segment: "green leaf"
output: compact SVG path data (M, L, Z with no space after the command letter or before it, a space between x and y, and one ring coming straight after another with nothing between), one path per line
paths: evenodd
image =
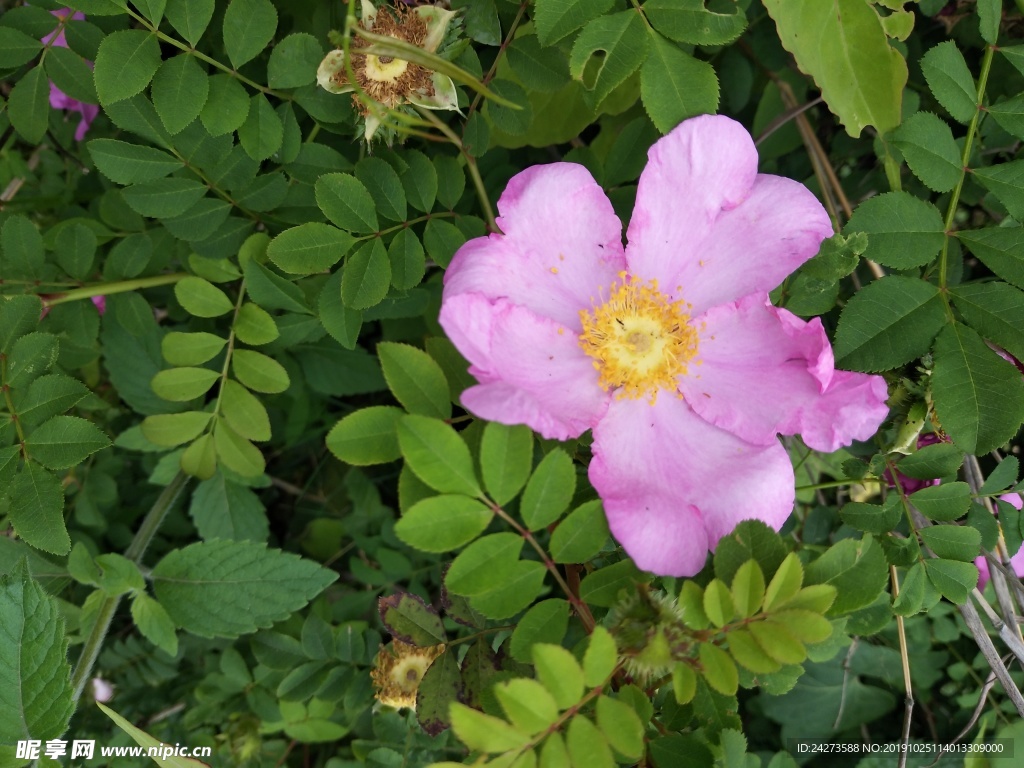
M346 232L326 224L314 222L309 222L286 230L272 240L267 249L267 257L284 272L305 275L326 271L343 257L355 242L354 238Z
M280 336L280 332L272 316L258 305L246 301L239 309L234 321L233 328L238 339L246 344L258 346L272 342Z
M945 558L967 562L973 562L978 555L981 545L981 534L973 528L953 525L937 525L923 528L918 531L924 545L931 549L940 558Z
M18 339L13 345L7 360L5 383L10 389L18 389L24 387L44 373L56 362L59 345L56 337L47 333L33 332Z
M22 540L36 548L59 555L67 554L72 547L63 516L64 496L60 479L34 462L28 461L7 487L8 504L10 519L15 531Z
M0 709L5 715L0 721L0 742L11 745L20 740L34 739L41 740L57 739L64 734L75 708L71 683L71 670L67 660L67 642L64 621L56 600L47 594L30 575L27 562L22 559L10 574L0 578L0 676L6 682L0 688ZM15 766L23 761L9 763Z
M333 427L326 437L327 448L340 460L358 466L364 466L391 462L401 457L397 434L397 424L405 414L401 409L390 406L373 406L358 410L346 416Z
M615 768L616 763L605 735L587 718L581 715L577 715L570 720L566 735L566 743L573 766L587 766L591 768Z
M765 596L765 583L762 571L756 560L749 560L738 569L731 583L731 594L736 613L739 618L748 618L756 613L760 609Z
M559 645L539 643L533 646L533 661L538 678L548 691L553 695L560 710L564 710L577 704L583 695L585 686L583 670L571 652Z
M401 179L408 203L418 210L427 213L432 211L438 190L438 174L433 164L425 154L417 150L409 150L403 153L402 158L410 167L402 174Z
M977 110L977 93L974 80L963 56L954 41L946 41L929 50L921 60L921 66L929 87L935 97L954 119L965 124L969 123Z
M268 85L272 88L296 88L315 82L317 69L325 53L320 43L314 36L307 33L297 33L286 36L271 49L267 70Z
M649 43L642 16L631 10L598 17L588 22L574 43L569 61L571 74L574 79L583 83L594 105L598 105L643 64ZM599 52L603 53L595 67L588 68L587 64Z
M438 155L432 158L432 162L437 172L438 180L438 190L437 195L438 201L444 208L452 210L461 198L465 190L466 182L465 171L454 158L444 155Z
M924 566L929 580L936 589L945 597L955 604L962 604L966 602L972 589L976 586L978 578L978 568L972 563L940 559L925 559Z
M469 545L456 557L445 575L445 585L451 593L470 597L482 594L499 587L512 577L524 542L521 536L507 531L482 537Z
M524 611L536 600L544 589L543 585L547 572L543 564L535 561L519 561L513 564L512 572L505 583L480 595L470 598L470 607L491 620L504 620Z
M958 183L963 172L960 153L949 127L942 119L929 112L917 112L909 117L891 135L892 142L900 150L914 174L927 186L936 192L948 192Z
M265 406L244 386L230 378L223 381L220 396L221 413L226 421L238 434L247 439L255 441L268 441L272 436L269 418Z
M599 625L594 628L590 636L589 642L583 658L584 682L588 688L596 688L605 684L616 668L618 661L618 652L615 640L607 629Z
M42 302L37 296L18 295L16 296L0 296L0 353L9 354L15 341L34 330L38 325L42 310ZM0 245L6 255L11 243L7 234L0 234ZM4 231L17 217L13 217L6 221ZM42 247L41 238L37 244L40 251Z
M632 761L638 760L644 753L644 727L632 706L622 701L605 696L600 696L597 701L596 710L598 728L615 750Z
M186 473L197 477L204 481L213 477L217 469L217 457L215 443L212 434L203 434L181 453L181 469Z
M751 634L767 655L781 664L799 664L805 660L807 655L806 650L801 642L790 631L780 624L770 621L753 622L747 627Z
M188 411L174 414L161 414L149 416L142 422L142 431L146 439L158 446L173 447L192 441L206 429L212 417L212 413L195 411Z
M845 539L836 543L820 557L808 565L805 572L807 584L829 584L836 588L837 595L828 614L840 615L871 604L883 590L888 578L887 562L881 548L868 533L862 540Z
M451 726L449 711L452 704L458 702L464 690L463 677L455 652L445 652L430 665L419 684L416 695L416 717L422 728L432 736L436 736Z
M368 309L377 305L386 297L391 281L391 269L387 251L378 237L363 245L350 256L345 265L341 285L341 298L347 308L354 310Z
M260 54L272 40L277 27L278 15L273 3L268 0L232 0L225 11L222 30L225 49L232 66L237 69Z
M236 130L244 123L250 108L250 101L245 89L236 78L226 74L216 74L208 78L209 93L205 104L200 114L200 119L207 132L214 137L230 133Z
M950 324L942 330L935 343L932 388L936 412L944 429L963 452L982 454L997 448L1014 435L1024 418L1024 382L1015 366L1005 361L989 348L976 332L959 324Z
M410 345L391 342L379 342L377 350L384 376L390 390L409 413L445 419L451 417L451 404L447 381L441 368L427 353Z
M831 3L822 3L817 0L765 0L765 7L775 21L783 46L794 55L801 70L813 77L830 109L843 123L850 136L857 137L866 125L874 126L880 134L898 126L901 118L901 96L908 77L907 65L900 53L891 47L879 16L873 7L859 0L835 0Z
M201 538L208 541L214 539L249 540L265 543L269 532L265 509L258 496L245 485L228 480L223 473L218 472L197 485L193 494L189 512Z
M154 106L169 134L174 135L181 131L198 117L206 103L209 93L209 80L192 55L186 53L174 57L163 62L152 80L152 98Z
M535 680L521 678L499 682L494 688L494 694L514 727L530 735L535 735L545 730L558 719L558 707L553 697L542 684Z
M238 129L239 142L248 156L257 161L262 161L267 159L281 148L284 137L284 129L280 118L272 107L264 94L258 93L251 97L249 109L245 120ZM239 1L234 0L233 5Z
M916 562L907 572L899 589L899 594L893 602L892 608L894 613L901 616L910 616L920 611L925 597L925 589L927 576L923 562Z
M979 495L991 493L1004 490L1016 484L1019 471L1019 462L1016 456L1006 456L988 476L979 490Z
M517 80L531 91L554 92L566 86L570 81L566 55L557 48L546 48L542 46L537 35L524 33L517 36L505 50L508 63Z
M30 427L42 422L51 417L63 413L78 403L89 394L89 389L78 380L61 374L47 374L32 381L24 395L15 400L15 410L21 423Z
M963 462L963 452L954 446L947 443L939 443L932 445L926 446L903 458L897 463L897 469L906 476L917 479L933 479L952 475L958 471Z
M80 56L66 47L52 46L45 61L46 73L55 86L72 98L90 104L99 103L95 88L92 67Z
M233 372L240 382L250 389L263 393L275 394L286 391L290 385L290 378L282 365L268 356L255 351L238 349L233 354L231 363Z
M910 495L909 500L922 514L931 519L939 521L951 521L960 518L967 512L971 497L970 487L964 482L956 481L922 489Z
M421 282L426 270L425 252L417 235L411 229L402 229L392 240L388 248L388 257L391 269L391 283L397 289L403 291L414 288Z
M1019 220L1024 219L1024 161L1012 161L1004 163L973 169L973 178L987 189L1003 204L1013 217Z
M405 592L400 592L378 599L378 610L382 622L389 633L403 642L420 647L432 646L446 641L446 633L441 619L436 610L416 595Z
M613 0L593 0L583 3L572 0L540 0L536 3L534 22L537 28L537 36L543 46L549 46L563 38L593 19L597 18L607 12L614 5Z
M122 190L123 199L131 209L142 216L160 218L171 218L183 215L206 194L207 188L203 183L189 179L173 177L159 179L154 181L134 184Z
M406 220L407 206L404 189L397 173L391 165L382 159L374 157L367 157L359 161L355 167L355 176L367 189L376 206L377 212L383 217L392 221L402 222Z
M42 47L39 40L11 27L0 26L0 68L9 69L18 68L32 60L40 51Z
M843 522L860 531L881 535L893 529L903 517L900 507L894 504L879 505L856 502L849 502L840 510L840 516Z
M931 345L932 340L942 327L945 317L941 295L935 286L919 279L897 276L888 276L871 283L855 294L846 305L840 318L836 334L835 353L837 366L861 371L874 372L898 367L926 353Z
M210 369L194 367L179 367L160 371L153 377L151 384L153 391L161 398L174 402L186 402L204 395L220 377L219 373Z
M849 235L855 232L866 232L868 236L868 247L863 255L884 265L900 269L906 269L929 262L940 252L945 239L943 222L939 212L933 205L905 192L889 192L870 198L859 205L844 230L844 234Z
M32 458L50 469L65 469L75 466L94 453L111 445L110 439L90 421L78 417L62 415L53 417L32 431L26 439L26 445Z
M522 663L530 663L532 659L532 648L539 643L559 644L562 640L568 628L569 612L569 604L565 599L551 598L535 604L517 621L510 640L509 650L513 658ZM494 534L499 536L512 534ZM450 577L450 570L446 580Z
M530 742L529 735L522 732L503 720L470 708L458 702L452 702L449 713L452 723L452 728L458 738L470 749L488 753L497 753L524 747Z
M439 492L462 494L474 497L482 493L475 475L472 459L465 441L451 426L442 421L418 415L408 415L398 425L399 444L406 462L420 479Z
M194 47L196 46L211 21L215 6L215 0L167 0L166 15L168 20L173 28Z
M125 185L140 182L153 181L164 177L183 166L181 162L169 154L161 150L111 139L94 139L87 143L89 153L100 172L113 181Z
M265 467L265 461L261 452L253 443L236 432L224 418L219 418L215 421L213 434L216 457L224 466L245 478L256 478L263 474Z
M342 229L357 233L367 233L376 232L379 228L374 201L363 182L352 175L343 173L328 173L320 176L316 181L315 190L317 204L330 221Z
M576 475L572 460L561 448L555 448L542 460L526 485L520 505L520 513L529 530L539 530L558 520L568 507L575 493Z
M218 540L192 544L169 553L152 569L151 576L155 595L177 626L202 637L234 637L268 627L301 608L336 579L338 575L309 560L253 542Z
M713 579L705 588L703 599L704 613L715 627L720 628L732 620L735 614L731 596L728 588L721 580Z
M558 563L584 563L597 556L607 542L610 534L601 501L595 500L580 505L561 521L553 533L551 539L550 548L552 559Z
M412 506L397 522L394 527L395 534L404 542L425 552L447 552L474 540L490 523L493 512L479 501L465 496L453 495L442 495L425 499Z
M723 695L730 696L734 695L738 687L738 671L734 662L727 652L710 643L700 642L698 654L703 675L709 686ZM761 623L750 624L750 629L761 625Z
M532 108L527 91L518 83L510 79L496 78L490 84L493 92L512 103L519 105L519 110L493 102L489 104L486 113L492 126L500 127L502 132L511 136L522 136L529 131L533 119ZM489 131L486 124L471 118L464 136L465 143L469 148L481 154L489 143ZM479 125L483 133L474 133L473 128Z
M178 641L175 631L175 626L163 606L144 592L139 592L133 598L131 604L131 611L132 619L141 634L152 643L172 657L177 655Z
M635 584L644 582L648 579L640 572L632 561L627 559L604 567L587 575L580 584L580 598L589 604L600 607L610 607L618 602L621 591L635 588Z
M651 34L650 39L650 50L641 68L641 97L646 111L657 129L665 134L683 120L696 115L713 113L717 111L719 100L719 83L713 67L709 63L695 58L657 34Z
M706 0L648 0L643 7L644 14L657 31L676 42L692 45L714 46L727 44L736 40L747 26L747 18L741 7L737 7L733 13L722 13L710 11L704 7Z
M48 79L42 66L36 66L18 80L10 92L7 111L11 124L26 141L33 143L39 143L45 134L48 126L50 107L48 99L49 91Z
M956 233L957 238L969 248L971 252L997 275L1021 288L1024 288L1024 227L995 227L986 229L962 231Z
M161 342L161 348L164 358L173 365L180 366L200 365L212 359L223 349L227 342L224 338L211 333L203 332L184 333L180 332L170 332L164 336Z
M798 593L802 585L804 575L802 565L796 553L790 553L783 561L767 586L763 603L763 610L768 613L772 608L784 604Z
M781 668L781 664L768 653L754 637L748 629L740 628L731 630L728 635L729 645L729 651L737 663L757 674L770 674L776 672Z
M492 499L499 505L503 505L512 500L524 486L532 470L533 436L530 429L521 425L511 426L490 422L485 427L480 450L480 463L485 486Z
M1024 338L1019 331L1024 325L1024 293L1002 282L979 282L950 287L950 292L956 307L967 322L985 338L997 344L1019 360L1024 359Z
M979 26L979 31L983 40L991 45L996 45L1002 18L1002 0L978 0L977 7Z
M155 34L142 30L121 30L108 34L100 45L95 61L94 76L97 91L101 104L106 105L125 100L142 92L152 79L161 63L160 49Z
M1024 136L1024 96L1019 95L1009 99L1003 100L988 107L988 111L999 125L1008 132L1019 138Z

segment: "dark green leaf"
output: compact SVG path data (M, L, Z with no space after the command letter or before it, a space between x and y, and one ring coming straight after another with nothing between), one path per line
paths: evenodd
M905 192L889 192L870 198L858 206L844 230L844 234L850 235L855 232L866 232L868 236L868 248L863 255L884 265L903 270L929 262L938 254L945 240L943 221L939 212L933 205Z

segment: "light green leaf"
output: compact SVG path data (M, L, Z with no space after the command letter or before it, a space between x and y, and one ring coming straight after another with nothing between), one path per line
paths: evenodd
M837 366L871 372L896 368L927 352L933 339L942 327L945 317L941 295L936 287L922 280L898 276L888 276L871 283L855 294L844 308L837 328L835 350Z
M62 415L53 417L32 431L25 442L31 457L49 469L65 469L76 465L92 454L112 444L110 439L90 421L78 417Z
M186 402L204 395L220 377L219 373L210 369L194 367L180 367L160 371L152 378L151 385L154 392L161 398L174 402Z
M224 292L205 279L189 276L175 284L174 292L179 303L191 314L198 317L217 317L230 311L235 306Z
M710 687L722 694L728 696L735 695L738 685L738 670L730 655L719 647L710 643L702 642L699 646L698 654L704 677ZM761 623L755 623L748 626L751 631L756 627L761 626Z
M72 698L71 671L67 659L67 643L64 621L56 600L47 594L30 575L27 562L22 559L9 575L0 576L0 676L5 682L0 688L0 710L5 714L0 720L0 743L12 745L17 741L30 739L43 740L56 739L64 734L75 708Z
M260 54L270 42L277 28L278 16L276 9L270 0L232 0L225 11L222 30L225 48L232 66L237 69Z
M520 613L534 603L544 590L543 583L547 574L547 570L544 565L536 561L521 560L514 563L510 574L505 583L480 595L470 598L470 607L484 616L495 621L507 619Z
M558 719L558 708L553 697L541 683L530 679L521 678L499 682L494 688L494 694L514 727L530 735L536 735L550 726Z
M267 344L277 339L281 334L272 316L259 306L250 302L246 302L240 307L233 326L237 338L245 344L258 345Z
M807 566L805 574L807 584L827 584L836 588L836 597L829 611L830 615L840 615L871 604L883 590L888 578L888 565L881 548L868 533L862 540L845 539L836 543L821 556ZM778 607L790 607L790 605L782 605Z
M489 508L475 499L457 495L442 495L425 499L414 504L396 523L394 529L396 535L407 544L426 552L447 552L474 540L490 523L493 513Z
M532 663L532 648L538 643L558 644L562 641L568 628L569 612L569 604L565 599L552 598L535 603L517 622L510 641L509 649L513 658L522 663ZM450 579L451 573L450 569L445 580Z
M290 384L290 378L282 365L272 358L261 353L250 350L236 350L232 357L232 370L240 382L250 389L263 393L275 394L286 391Z
M60 480L53 474L34 462L28 461L8 485L7 492L10 519L18 536L33 547L59 555L67 554L72 547L63 516L64 496Z
M599 499L582 504L572 511L557 527L551 537L550 550L552 558L556 563L585 563L597 555L607 542L610 535L604 510Z
M246 478L256 478L263 474L265 467L265 461L261 452L252 442L235 431L224 418L218 418L215 423L213 432L214 444L217 459L229 469Z
M410 345L391 342L379 342L377 350L384 376L390 390L409 413L445 419L451 417L451 403L447 381L441 368L427 353Z
M160 49L155 34L142 30L120 30L108 34L100 45L95 62L94 77L100 102L105 105L125 100L140 93L149 84L161 63Z
M178 640L173 622L162 605L144 592L139 592L133 598L131 604L131 610L132 619L141 634L152 643L172 657L177 656Z
M266 441L271 439L271 426L265 406L244 386L230 378L223 381L220 396L221 413L229 425L242 437L255 441Z
M523 543L522 537L514 533L502 532L483 537L470 544L455 558L445 576L445 584L449 591L455 594L466 596L476 596L497 588L510 580L518 562Z
M583 670L571 652L559 645L538 643L533 646L533 661L538 678L553 696L560 710L564 710L577 704L583 695L585 686Z
M42 309L42 302L37 296L16 295L14 296L0 296L0 353L9 354L15 341L34 330L38 325ZM0 245L6 255L10 246L7 234L0 234ZM5 222L4 232L16 218L12 217ZM42 245L41 237L37 243L41 253Z
M719 86L718 79L711 64L693 57L659 35L655 33L650 35L650 49L641 69L641 97L646 111L657 129L664 134L668 132L683 120L696 115L713 113L717 111L719 100Z
M408 415L398 425L399 444L406 462L419 478L436 490L443 493L459 493L476 497L482 492L475 475L472 459L465 441L451 426L442 421L418 415Z
M202 480L206 480L213 477L217 469L217 455L212 434L207 433L202 435L186 448L181 455L181 470Z
M596 703L597 726L613 748L631 761L639 760L644 751L644 726L633 707L623 701L600 695Z
M716 628L721 628L731 621L735 614L735 610L728 587L720 579L712 579L705 588L703 599L704 613ZM784 572L786 561L774 577L778 579L780 574ZM771 583L775 585L775 580Z
M984 494L1005 490L1012 486L1016 485L1019 472L1019 462L1016 456L1005 456L988 476L978 492Z
M609 679L618 664L618 652L615 640L607 629L599 625L594 628L590 636L589 643L583 659L584 682L587 687L594 688L604 685Z
M164 336L161 342L161 348L164 358L173 365L180 366L200 365L212 359L223 349L227 342L224 338L211 333L203 332L184 333L180 332L170 332Z
M173 447L192 441L206 429L212 416L210 412L188 411L174 414L161 414L149 416L141 423L142 431L146 439L158 446Z
M526 746L530 740L529 735L522 732L503 720L470 708L458 702L452 702L450 709L453 730L460 740L470 749L488 753L498 753Z
M189 545L171 552L156 565L151 574L155 595L177 626L202 637L234 637L268 627L302 607L337 578L337 574L309 560L256 543L218 540Z
M738 569L731 583L731 592L733 605L739 618L748 618L756 613L760 609L765 596L765 583L762 571L756 560L749 560Z
M944 429L958 447L967 453L983 454L998 447L1013 436L1024 418L1024 381L1014 365L1004 360L991 350L974 330L958 324L949 324L942 330L935 343L932 388L936 412Z
M364 466L391 462L401 457L397 434L397 423L405 414L400 408L389 406L371 406L351 413L338 422L327 435L326 442L328 448L339 460L358 466Z
M880 134L897 127L901 118L901 97L908 75L907 65L900 53L891 47L880 19L874 8L861 0L835 0L823 3L818 0L765 0L765 7L775 21L783 46L794 55L801 70L813 77L831 111L838 116L851 136L858 137L866 124L875 127Z
M555 448L542 460L526 485L520 505L520 513L529 530L539 530L558 520L568 507L575 492L576 482L576 475L572 460L561 448Z
M348 233L326 224L315 222L309 222L286 230L272 240L267 249L267 257L284 272L305 275L326 271L343 257L356 240Z

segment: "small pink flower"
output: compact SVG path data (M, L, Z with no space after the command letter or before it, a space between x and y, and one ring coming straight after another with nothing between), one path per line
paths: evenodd
M977 588L983 591L990 578L990 572L988 562L984 556L980 556L974 561L979 573ZM1010 558L1010 566L1018 577L1024 577L1024 546ZM1007 502L1020 511L1024 507L1024 498L1018 493L1000 495L1000 500Z
M664 575L689 576L701 570L709 550L742 519L757 518L779 529L792 511L795 495L793 466L777 434L801 434L809 447L827 452L872 435L887 415L885 381L880 377L834 370L832 349L819 319L808 322L768 303L768 291L813 255L832 230L828 216L813 194L794 180L757 173L757 153L750 136L740 124L722 116L702 116L683 123L653 146L640 181L626 249L621 242L621 225L605 195L584 167L567 163L531 167L511 179L499 202L501 233L471 240L459 249L447 271L440 320L479 383L461 394L464 407L483 418L508 424L526 424L546 438L567 440L593 428L593 455L588 478L601 496L613 535L641 568Z
M106 301L105 296L97 296L91 297L91 301L95 306L100 316L104 315L106 310Z
M75 132L75 141L81 141L99 112L99 106L84 103L69 96L62 91L51 81L50 83L49 100L51 108L77 112L82 116ZM63 25L57 31L51 32L40 40L45 45L50 45L68 48ZM69 15L72 20L84 20L85 16L82 12L74 12L69 8L50 11L60 19L67 19Z

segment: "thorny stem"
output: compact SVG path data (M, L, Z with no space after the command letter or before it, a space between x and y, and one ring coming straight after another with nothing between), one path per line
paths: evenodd
M78 701L89 679L96 661L101 651L106 636L120 600L120 596L106 597L99 607L96 620L84 644L72 677L72 702ZM167 514L190 479L180 470L162 492L146 514L134 538L125 551L126 558L139 565L148 547Z
M990 45L985 48L978 84L976 109L968 128L964 143L961 159L962 166L960 176L951 194L944 223L946 235L944 239L940 256L938 281L946 306L946 310L952 320L952 315L945 292L948 283L949 261L948 256L949 238L953 233L952 229L964 181L969 170L969 160L980 117L983 111L983 103L989 74L994 56L995 46Z
M466 160L467 168L476 190L487 221L488 227L491 232L499 232L495 219L492 206L488 196L474 156L469 153L464 146L462 141L449 126L439 119L428 110L416 106L417 112L432 124L448 138L460 151Z
M595 620L589 608L568 585L547 553L540 545L530 531L525 528L509 515L503 508L486 497L482 497L485 503L500 517L520 534L540 556L544 565L553 576L582 620L588 632L592 631L596 624Z
M56 305L99 296L104 296L165 285L174 284L190 275L184 273L174 273L149 277L80 287L43 300L44 307L51 307Z

